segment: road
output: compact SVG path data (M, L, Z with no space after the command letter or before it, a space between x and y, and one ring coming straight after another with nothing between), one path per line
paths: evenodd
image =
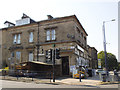
M0 86L0 87L5 88L118 88L118 85L117 84L103 85L96 86L86 85L70 85L60 84L56 85L50 84L37 84L33 82L29 83L23 82L12 81L4 80L0 80L0 82L2 82L2 84Z

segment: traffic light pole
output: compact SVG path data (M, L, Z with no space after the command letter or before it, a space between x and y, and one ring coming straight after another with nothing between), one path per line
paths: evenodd
M53 82L55 82L55 50L52 52L54 52L53 57Z
M55 46L54 44L53 55L53 82L55 82Z

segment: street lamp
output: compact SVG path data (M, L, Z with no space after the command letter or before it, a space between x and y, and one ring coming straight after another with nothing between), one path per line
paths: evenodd
M104 36L103 43L104 47L105 59L105 68L107 72L107 76L108 75L107 66L107 55L106 48L106 44L105 31L105 23L108 22L115 21L115 19L114 19L107 21L103 21L103 38Z

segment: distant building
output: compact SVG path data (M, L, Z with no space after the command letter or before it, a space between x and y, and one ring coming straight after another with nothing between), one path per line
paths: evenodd
M98 63L97 54L97 49L96 51L95 47L90 47L88 44L88 52L91 59L91 60L89 64L90 64L90 68L95 69L99 68L98 67Z
M2 62L3 64L2 59L2 31L0 29L0 68L2 68Z

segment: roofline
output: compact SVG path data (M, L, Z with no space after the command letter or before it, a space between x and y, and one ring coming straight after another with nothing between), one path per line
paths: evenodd
M89 46L91 45L87 45L88 47L97 51L98 52L96 48L94 47Z
M83 30L87 36L88 36L87 32L85 30L82 25L78 19L76 15L73 15L74 18L75 16L75 18Z
M97 51L98 52L96 48L94 47L90 47L93 49Z
M5 21L4 24L7 23L14 25L16 25L14 23L7 21Z
M69 18L72 17L76 19L78 23L81 27L87 36L88 36L88 35L80 22L76 16L77 15L69 15L71 16L67 16L54 18L50 20L47 20L49 19L39 21L32 23L18 26L15 26L2 28L0 30L12 28L22 27L23 26L34 25L35 24L44 22L49 21L53 21L59 19Z

